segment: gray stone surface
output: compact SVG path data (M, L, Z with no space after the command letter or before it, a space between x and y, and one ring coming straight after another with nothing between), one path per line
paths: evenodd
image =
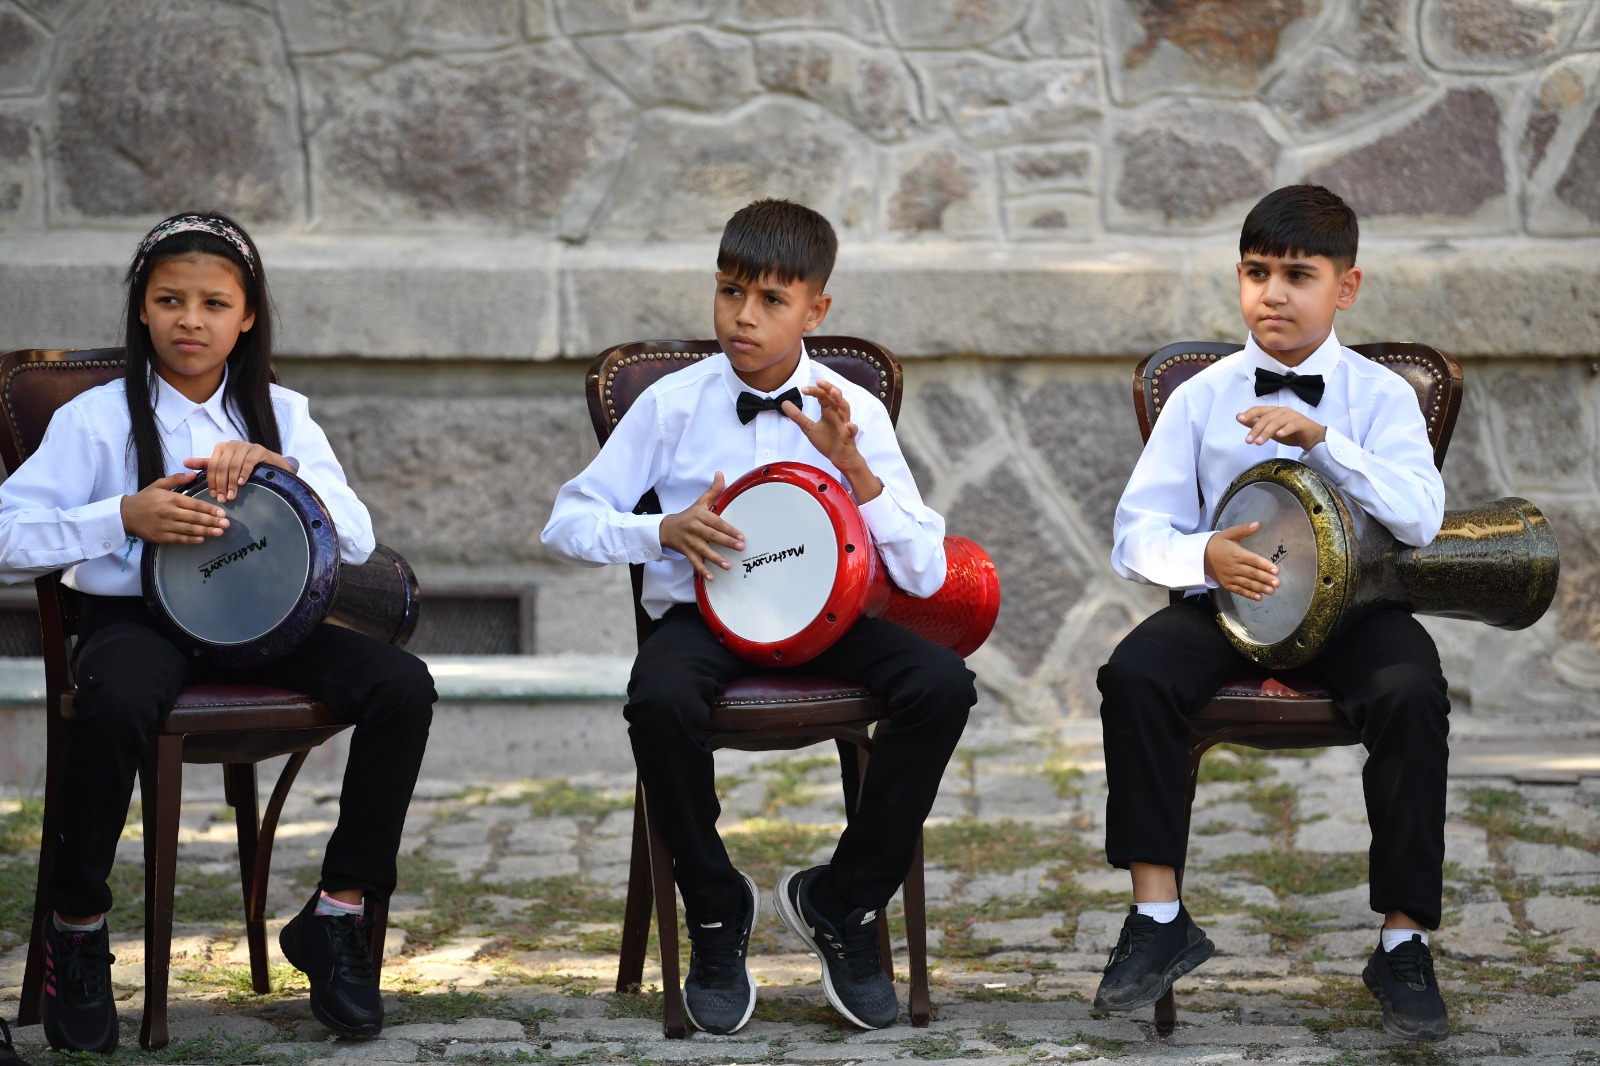
M1123 210L1124 225L1157 227L1209 222L1221 212L1237 215L1273 187L1279 147L1252 114L1186 103L1143 118L1120 133L1114 203Z
M1159 94L1183 95L1193 91L1251 94L1265 70L1314 30L1314 16L1321 6L1316 0L1236 0L1227 4L1170 3L1159 0L1138 0L1132 3L1108 5L1104 8L1112 61L1110 67L1113 90L1120 102L1137 102Z
M1576 0L1534 3L1527 0L1423 0L1420 10L1421 42L1428 61L1447 70L1467 72L1524 70L1553 55L1575 34L1583 18L1592 12L1592 6Z

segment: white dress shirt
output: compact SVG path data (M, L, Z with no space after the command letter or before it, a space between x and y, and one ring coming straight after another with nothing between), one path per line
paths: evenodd
M64 568L63 583L86 593L107 596L141 596L142 542L126 533L121 518L121 499L139 490L124 383L119 380L85 391L57 410L37 451L0 485L0 582L15 583ZM306 397L272 384L271 397L285 456L299 461L298 476L317 492L329 509L339 540L341 559L353 563L363 562L375 546L369 513L348 484L326 436L310 416ZM164 449L165 474L184 472L185 458L209 458L218 443L247 439L244 429L230 418L223 402L227 378L207 401L195 404L158 377L154 389L156 427Z
M1167 399L1118 505L1114 525L1113 568L1124 577L1174 589L1197 589L1215 585L1204 573L1204 553L1215 508L1236 476L1268 458L1289 458L1304 462L1407 545L1420 546L1434 539L1442 523L1444 491L1414 389L1394 371L1340 346L1334 333L1301 365L1290 369L1273 358L1250 336L1243 350L1217 361L1177 388ZM1235 415L1257 405L1290 407L1326 427L1326 440L1309 450L1278 442L1246 444L1248 429ZM1315 408L1287 388L1257 398L1255 369L1323 375L1326 391Z
M661 546L659 532L662 517L688 509L710 486L719 470L728 484L760 464L796 460L841 475L782 411L764 411L742 425L734 409L739 392L754 392L739 379L725 355L718 353L658 380L632 404L590 466L561 488L540 540L554 555L576 564L645 563L642 604L652 618L659 618L674 604L694 602L693 567L681 554ZM850 406L851 420L859 427L856 446L884 487L880 495L858 508L895 584L913 596L930 597L945 579L944 519L923 502L901 452L886 409L875 396L814 361L803 350L793 375L771 395L824 381L838 385ZM652 487L657 492L664 514L636 515L630 512ZM814 420L822 417L816 397L803 396L802 412Z

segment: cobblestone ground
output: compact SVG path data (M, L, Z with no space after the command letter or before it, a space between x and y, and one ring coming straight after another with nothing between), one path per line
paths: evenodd
M1222 749L1210 755L1196 810L1187 902L1218 946L1218 956L1180 984L1178 1032L1158 1039L1147 1012L1112 1016L1088 1004L1127 903L1126 877L1105 868L1099 848L1105 787L1100 753L1081 725L1054 730L987 727L969 732L926 832L935 1017L932 1026L862 1033L842 1023L824 1003L817 965L764 906L750 951L761 995L753 1022L736 1036L662 1040L657 970L646 969L644 994L613 994L631 823L631 775L424 786L412 807L383 976L390 1024L378 1041L336 1041L310 1016L302 979L277 953L275 931L305 898L336 812L336 791L310 783L296 789L280 827L270 903L274 992L251 995L238 928L232 818L206 768L189 768L172 977L172 1044L159 1061L226 1064L327 1061L814 1062L962 1058L999 1062L1575 1063L1600 1061L1600 777L1458 777L1451 786L1445 926L1434 939L1439 972L1456 1023L1452 1038L1428 1048L1388 1038L1358 975L1376 940L1376 917L1367 910L1359 748L1271 754ZM820 747L795 753L719 755L729 851L768 893L785 867L825 859L842 817L833 753ZM37 840L37 803L0 799L0 1013L14 1017ZM147 1061L135 1048L142 993L142 940L137 932L141 844L130 828L118 867L114 978L124 1025L122 1060ZM56 1061L37 1027L17 1031L19 1048L37 1066Z

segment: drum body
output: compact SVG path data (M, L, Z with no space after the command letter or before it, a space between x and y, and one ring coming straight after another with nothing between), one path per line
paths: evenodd
M230 522L223 535L198 544L146 545L141 574L145 600L166 635L206 665L243 670L269 663L292 651L324 620L402 645L415 625L418 596L414 575L404 560L381 545L361 567L341 566L333 520L320 498L303 480L271 466L258 466L233 500L220 503ZM204 472L181 491L196 498L207 491Z
M1540 510L1524 499L1509 497L1475 508L1446 512L1438 536L1421 549L1400 543L1381 523L1350 505L1313 469L1295 460L1273 459L1254 466L1237 477L1219 503L1211 529L1218 530L1259 520L1261 529L1240 543L1279 567L1279 588L1258 601L1219 589L1211 590L1218 620L1227 638L1245 655L1270 669L1287 669L1307 663L1341 627L1386 607L1478 621L1506 629L1522 629L1540 618L1553 599L1559 573L1559 553L1554 534Z
M840 481L811 465L782 461L755 469L729 485L712 507L745 535L746 550L717 549L734 567L708 584L696 576L696 599L708 627L739 657L762 666L793 666L815 658L864 615L893 621L965 656L977 648L992 629L999 606L999 584L992 562L979 546L964 538L946 537L947 577L939 593L925 600L911 597L891 584L857 507Z

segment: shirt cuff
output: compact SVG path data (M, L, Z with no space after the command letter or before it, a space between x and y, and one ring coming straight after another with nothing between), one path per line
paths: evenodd
M631 514L620 515L617 530L624 559L618 560L633 563L653 562L663 558L664 550L660 542L660 526L665 516L660 514L635 515Z
M1342 482L1346 472L1356 469L1362 456L1361 448L1352 440L1337 430L1328 427L1325 432L1325 439L1314 447L1302 453L1302 461L1319 473L1338 484Z
M123 525L121 513L122 495L95 502L76 509L76 523L83 560L87 561L107 555L122 549L129 536Z
M908 527L920 529L908 513L893 500L886 484L881 492L869 502L857 506L875 543L884 544L908 539L909 534Z

